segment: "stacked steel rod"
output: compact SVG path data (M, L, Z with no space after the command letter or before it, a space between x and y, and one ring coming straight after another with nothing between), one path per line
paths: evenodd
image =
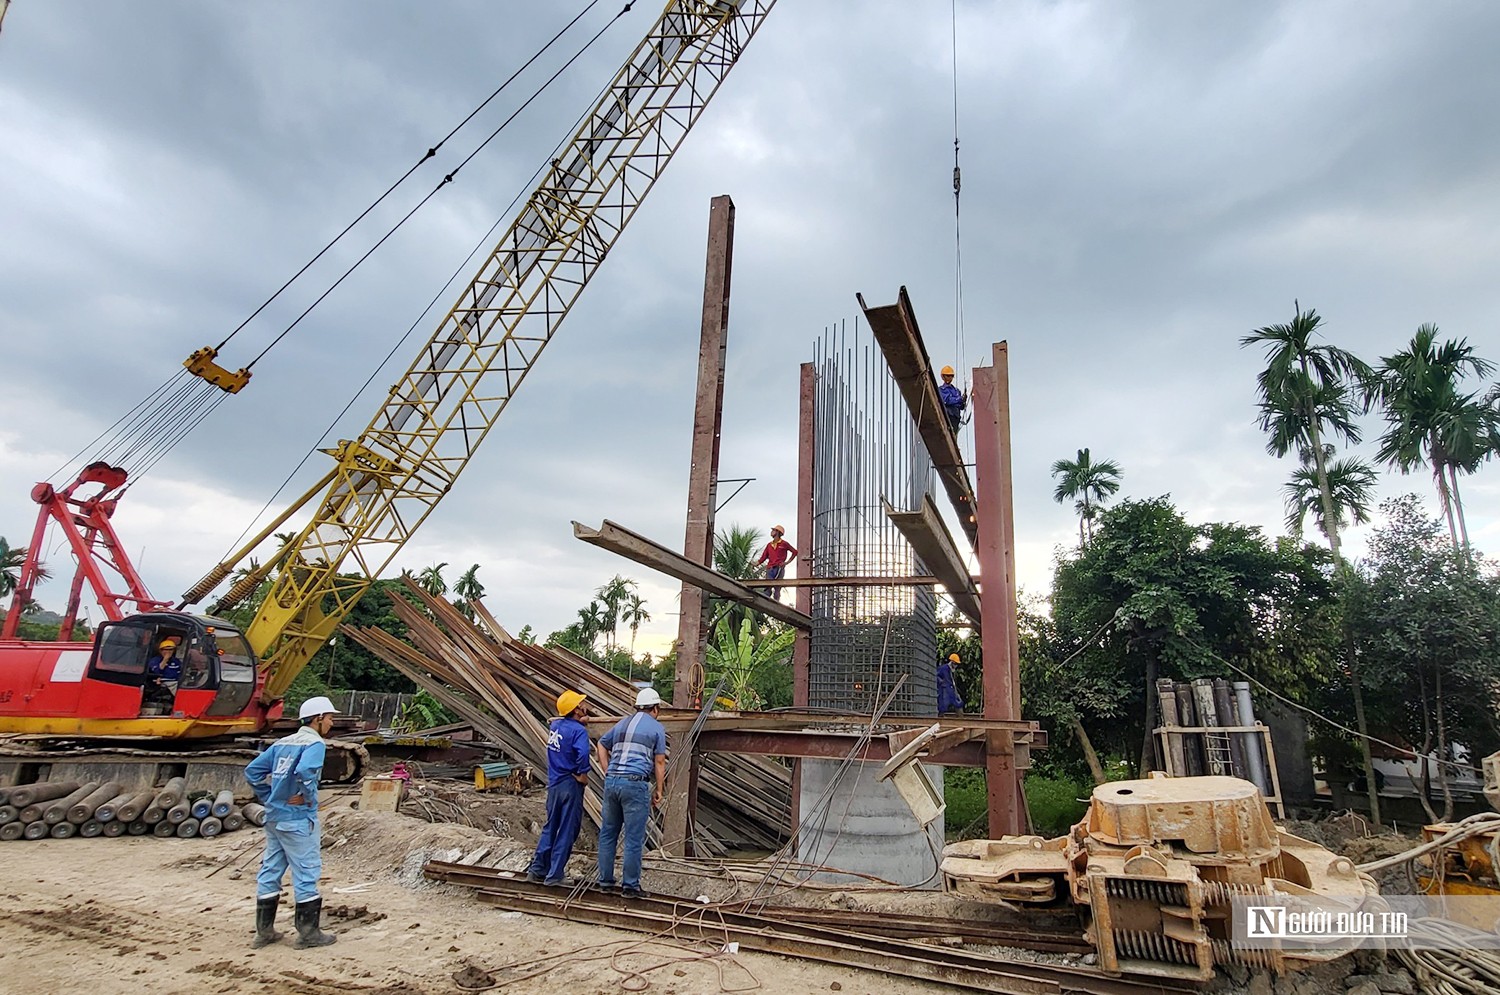
M210 837L242 828L247 822L259 826L264 824L264 809L258 804L237 805L231 791L190 791L183 777L172 778L160 789L135 790L114 781L50 782L0 787L0 841L135 836L173 837L177 838Z
M397 596L390 597L393 610L406 625L409 644L379 629L345 625L342 630L383 661L398 669L515 759L546 769L547 720L555 715L555 700L565 689L587 694L594 715L622 716L632 711L636 688L626 680L564 649L525 644L511 637L479 602L472 603L481 625L469 620L447 601L429 595L407 576L404 585L421 606ZM731 847L774 850L786 840L790 827L790 771L771 760L760 757L707 754L701 759L694 841L702 853L719 854ZM602 778L596 769L585 792L585 811L597 825L602 806Z

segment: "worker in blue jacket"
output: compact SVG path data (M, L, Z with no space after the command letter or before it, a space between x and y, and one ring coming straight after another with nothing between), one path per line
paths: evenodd
M565 870L581 826L584 796L589 774L592 752L587 729L583 723L589 713L585 695L569 690L559 696L556 703L558 716L552 719L549 727L547 752L549 773L546 807L547 819L527 874L528 881L554 887L565 884Z
M245 776L260 803L265 807L265 848L257 881L256 936L251 946L258 948L283 938L274 928L284 874L290 869L296 902L295 925L298 936L293 946L300 948L323 946L335 942L336 935L320 931L322 901L317 887L322 867L320 847L321 828L318 816L318 787L326 752L324 738L332 729L336 710L329 698L317 695L303 702L299 710L301 725L297 732L272 744L246 767Z
M938 391L939 397L952 430L956 435L961 425L963 413L967 400L964 392L953 383L955 372L952 366L944 366L940 372L942 383Z

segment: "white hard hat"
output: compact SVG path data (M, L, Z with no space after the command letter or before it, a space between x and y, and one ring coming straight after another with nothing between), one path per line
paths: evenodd
M662 700L658 692L654 688L648 687L639 691L635 700L635 706L638 708L648 708L662 704Z
M329 698L325 696L315 696L304 700L299 709L299 719L306 719L325 714L337 714L337 710Z

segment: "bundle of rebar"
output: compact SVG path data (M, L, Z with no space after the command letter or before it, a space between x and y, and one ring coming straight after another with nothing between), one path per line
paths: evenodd
M395 595L390 598L394 613L406 624L408 643L378 628L344 625L342 630L362 646L405 675L515 759L545 771L548 720L556 715L556 698L567 689L586 694L594 715L623 716L633 711L637 688L625 679L563 648L534 646L513 638L477 599L470 602L477 620L470 620L449 602L426 593L410 576L401 578L417 604ZM730 849L776 849L787 839L790 829L790 771L774 761L754 756L707 754L701 758L694 842L704 854L721 854ZM585 811L597 826L602 808L602 775L596 768L585 791Z
M259 827L264 824L264 809L256 803L236 804L232 791L190 791L183 777L174 777L159 789L138 790L124 787L117 781L46 782L0 787L0 841L135 836L190 838L197 836L210 837L240 829L248 822Z

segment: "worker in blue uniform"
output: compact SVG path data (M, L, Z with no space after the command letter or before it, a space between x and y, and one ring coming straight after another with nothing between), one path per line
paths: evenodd
M952 366L944 366L941 370L942 383L938 390L939 396L952 431L956 434L961 426L963 411L966 405L965 393L953 383L955 372Z
M335 942L336 935L320 931L322 900L317 887L322 867L320 845L321 827L318 815L318 787L326 752L324 737L331 731L336 711L328 697L318 696L305 700L299 709L299 731L272 744L246 767L245 776L260 803L265 807L265 848L257 881L256 936L251 946L258 948L283 938L274 928L284 874L290 869L295 897L296 948L324 946Z
M569 689L556 700L557 715L549 724L547 753L549 774L546 804L547 819L527 874L528 881L554 887L565 884L565 870L581 826L585 788L588 780L592 754L589 736L584 722L588 714L587 697Z
M953 653L937 667L937 696L938 710L940 714L964 711L965 704L956 687L954 667L962 661L958 653Z
M146 682L143 691L143 703L169 712L174 704L176 690L181 677L181 660L176 654L179 643L178 637L168 636L159 642L156 654L148 658Z

